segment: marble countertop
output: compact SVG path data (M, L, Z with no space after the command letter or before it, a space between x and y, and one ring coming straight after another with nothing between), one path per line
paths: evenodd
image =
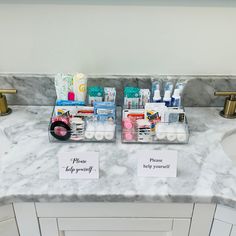
M49 143L47 129L52 107L14 106L12 115L5 117L0 117L0 204L23 201L49 202L70 201L93 201L130 202L134 201L143 202L188 202L219 203L236 207L236 168L224 152L221 145L222 138L236 129L236 120L227 120L218 116L219 108L186 108L191 133L189 145L121 144L119 135L116 143L110 144L103 143L98 145L94 143ZM58 161L56 155L59 151L68 150L68 149L77 151L94 150L100 152L100 180L60 180L58 176ZM137 177L136 172L137 161L133 154L145 149L156 150L163 149L178 150L179 154L178 165L178 178L145 178Z

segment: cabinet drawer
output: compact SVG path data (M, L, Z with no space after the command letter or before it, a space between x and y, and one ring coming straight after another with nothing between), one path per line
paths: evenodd
M213 223L211 234L211 236L230 236L230 232L231 232L232 225L215 219Z
M229 236L236 236L236 226L233 226L231 233L231 235Z
M68 236L170 236L169 232L134 232L126 232L122 231L118 232L111 232L113 231L108 232L104 231L96 232L90 232L78 231L80 232L72 231L68 231L63 233L65 234L63 235Z
M172 219L143 219L139 218L135 219L125 218L116 219L112 218L91 218L87 219L83 218L58 218L58 226L60 231L73 231L77 230L82 231L172 231L173 221Z
M176 218L191 218L193 209L193 204L173 204L175 203L167 204L138 203L36 203L36 208L38 217L56 217L54 218L63 217L89 217L93 218L100 217L115 217L126 217L124 218L134 217L138 218L139 217L144 218L148 217L157 218L167 217Z
M15 219L12 219L8 220L0 222L0 235L3 236L19 236L17 227Z
M159 219L135 218L131 219L125 218L63 218L40 218L39 220L42 236L57 236L61 235L66 236L189 236L190 219Z
M215 217L215 219L226 222L232 224L236 225L236 210L228 207L222 206L217 206Z
M0 209L0 222L3 221L16 217L14 215L14 213L12 205L4 205L6 206L1 206Z

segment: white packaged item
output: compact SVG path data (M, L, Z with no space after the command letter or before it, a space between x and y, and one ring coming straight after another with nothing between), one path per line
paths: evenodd
M84 74L80 73L79 73L75 75L74 74L73 81L73 91L75 95L75 100L85 102L86 98L87 90L87 78Z
M169 126L165 123L158 123L155 128L156 128L156 137L158 140L162 140L166 139L167 133L166 134L167 130L167 126Z
M182 143L182 142L186 142L187 140L187 136L186 129L185 125L181 124L178 124L176 128L177 140Z
M104 87L104 101L107 102L114 102L115 104L116 96L116 89L112 87Z
M113 124L106 124L105 127L105 133L104 131L105 135L105 139L110 140L112 140L114 138L115 132L115 125Z
M166 130L167 139L169 142L173 142L175 141L177 137L176 133L176 129L174 125L169 124Z
M93 125L91 121L90 123L87 124L85 134L85 138L88 139L93 139L95 134L95 130L94 123Z
M159 122L164 122L165 114L165 113L167 109L167 106L166 108L165 103L147 103L145 106L145 119L151 120L152 118L158 121Z
M139 105L140 107L144 107L146 103L149 103L150 101L150 90L148 89L140 89L140 100Z
M72 82L72 76L70 75L66 75L59 73L55 76L55 82L54 80L57 97L57 100L68 100L68 94L70 90Z
M103 140L104 136L104 131L105 127L104 129L104 124L103 124L99 122L97 124L96 122L95 128L96 132L95 130L95 138L98 142L99 141Z

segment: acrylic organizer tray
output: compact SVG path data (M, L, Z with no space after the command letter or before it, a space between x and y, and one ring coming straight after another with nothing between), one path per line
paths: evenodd
M133 114L137 117L132 116L132 115L128 117L124 115L126 113L123 111L129 111L129 109L123 109L122 122L122 129L121 138L123 143L146 143L169 144L187 144L189 140L189 130L187 120L185 116L180 117L177 122L167 122L155 121L155 122L147 120L140 114L139 118L138 115L140 113L140 109L137 109L137 113L135 115L135 109L132 109Z
M103 121L97 119L97 117L93 114L87 114L92 111L86 111L83 106L83 112L79 114L75 114L79 108L77 107L73 107L74 111L73 110L74 115L72 117L71 112L65 112L58 116L58 111L59 107L54 107L52 115L49 126L49 140L52 142L111 142L115 142L116 138L116 124L115 119L111 118ZM86 112L88 113L85 115Z

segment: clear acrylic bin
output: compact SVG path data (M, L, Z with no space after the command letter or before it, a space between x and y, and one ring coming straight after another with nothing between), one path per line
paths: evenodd
M187 121L186 116L182 122L166 123L162 122L158 122L154 124L147 120L141 119L129 119L122 117L122 127L121 138L123 143L146 143L169 144L187 144L189 141L189 130Z
M54 108L50 122L48 130L49 136L49 140L52 142L116 142L116 121L114 120L100 121L96 120L96 116L93 115L81 117L82 116L75 117L71 117L67 114L59 116L55 116L55 108Z

